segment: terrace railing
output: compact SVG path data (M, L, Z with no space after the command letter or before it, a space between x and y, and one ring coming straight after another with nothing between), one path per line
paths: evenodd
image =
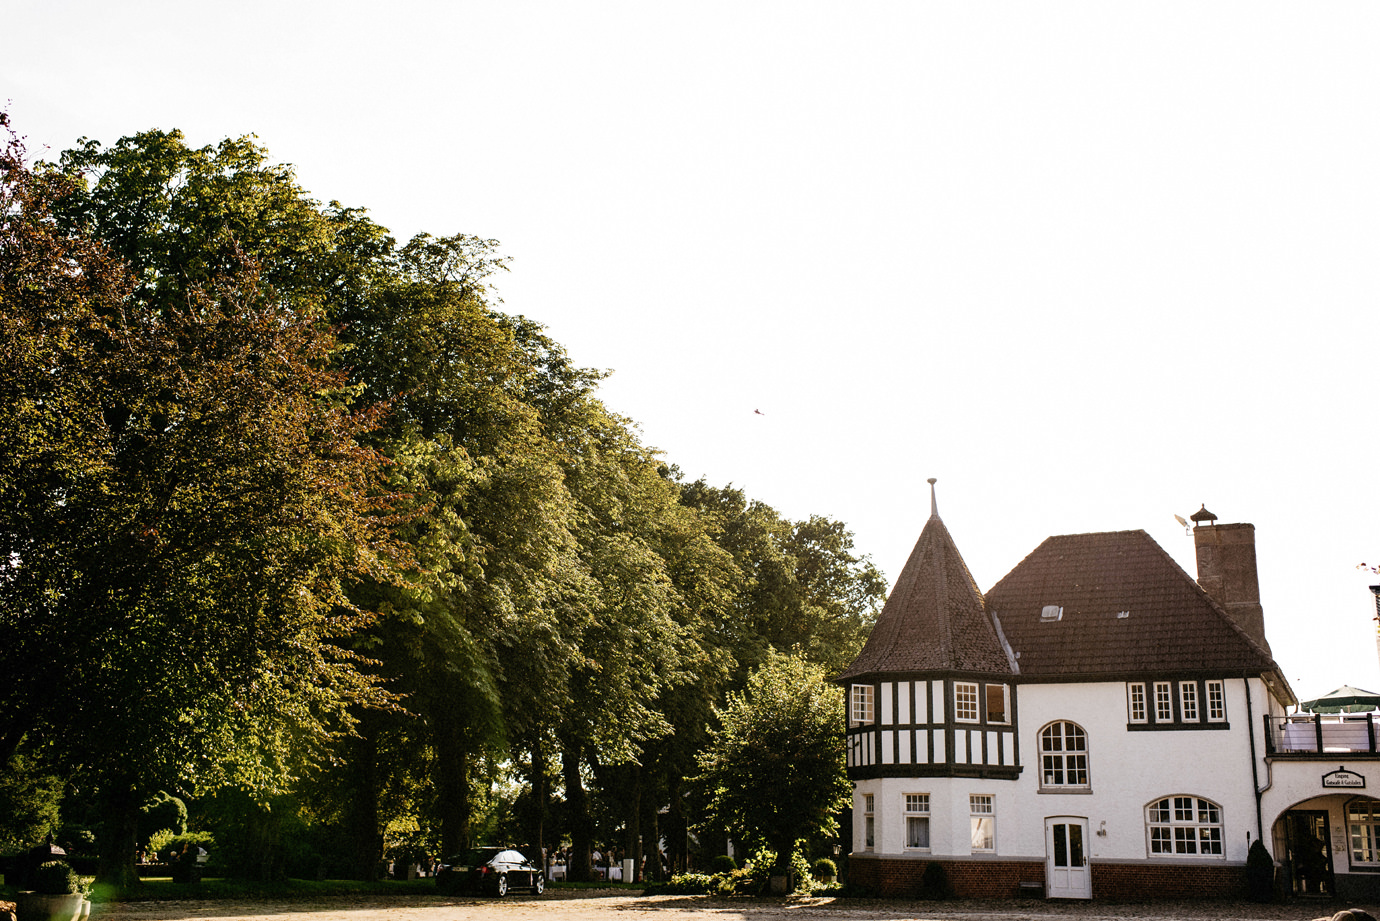
M1265 716L1267 754L1273 756L1316 756L1336 753L1377 754L1377 727L1374 713L1355 714L1294 714L1281 717Z

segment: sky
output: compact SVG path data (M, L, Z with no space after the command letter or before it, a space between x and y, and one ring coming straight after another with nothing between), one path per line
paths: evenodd
M937 478L939 511L984 592L1049 535L1142 528L1194 575L1193 541L1176 521L1205 506L1222 521L1255 524L1262 602L1275 657L1301 699L1347 684L1380 691L1372 574L1356 565L1380 563L1376 428L1380 271L1380 6L1370 3L862 2L465 2L51 0L9 8L0 42L0 97L33 156L54 158L83 135L106 143L147 128L181 129L196 146L252 133L316 199L363 207L397 235L467 233L498 240L512 270L497 280L503 309L541 321L579 365L608 370L601 397L689 477L737 486L794 520L820 514L846 522L863 552L893 581L929 515L929 477Z

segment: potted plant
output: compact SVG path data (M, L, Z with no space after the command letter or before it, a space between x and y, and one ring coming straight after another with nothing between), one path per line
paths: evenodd
M34 891L19 893L16 900L18 921L78 921L89 915L90 905L86 900L76 873L68 864L62 861L50 861L39 865L33 876Z
M833 859L821 857L814 862L813 869L815 877L820 881L826 883L832 883L836 880L837 874L837 867Z

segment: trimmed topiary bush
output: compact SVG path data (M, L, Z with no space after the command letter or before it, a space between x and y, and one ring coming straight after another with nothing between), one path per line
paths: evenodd
M1270 902L1273 898L1274 870L1274 862L1261 840L1256 839L1249 848L1246 866L1246 876L1248 893L1251 900L1257 902Z
M837 876L837 867L834 861L829 858L819 858L814 862L813 869L814 875L821 880L832 878Z
M722 874L731 873L738 869L737 863L733 857L727 854L723 854L713 858L710 865L710 869L713 874Z

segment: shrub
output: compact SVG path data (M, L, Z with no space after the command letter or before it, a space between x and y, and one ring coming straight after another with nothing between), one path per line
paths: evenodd
M711 861L710 868L711 872L715 874L721 874L730 873L738 869L738 865L731 855L723 854L716 857Z
M35 890L41 894L60 895L80 892L79 879L75 871L64 861L49 861L40 865L35 872L33 882Z
M176 834L170 827L155 832L150 836L147 845L147 851L148 859L155 861L163 854L167 852Z
M184 834L187 829L187 811L184 801L161 790L141 807L138 825L141 845L147 849L153 848L151 841L156 834L167 831L173 835Z
M1249 898L1257 902L1269 902L1273 899L1274 863L1262 841L1257 838L1249 848L1246 866L1246 874Z
M821 879L837 876L837 867L834 861L829 858L818 858L813 865L813 871L815 876Z
M719 878L708 874L692 872L673 876L668 881L649 884L646 888L647 894L689 895L698 894L706 894L718 891Z
M920 898L937 900L947 898L950 892L946 873L942 864L933 860L926 865L922 874Z

